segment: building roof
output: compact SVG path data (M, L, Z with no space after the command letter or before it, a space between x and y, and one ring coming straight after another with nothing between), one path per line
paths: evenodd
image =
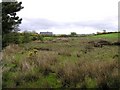
M50 32L40 32L40 34L47 35L52 35L54 33Z

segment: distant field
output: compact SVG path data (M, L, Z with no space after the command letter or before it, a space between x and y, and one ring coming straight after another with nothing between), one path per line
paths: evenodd
M111 34L105 34L93 36L93 37L98 38L114 38L112 39L120 37L120 33L113 33Z
M3 50L3 56L2 60L3 62L3 88L105 88L120 87L120 80L119 82L120 77L118 73L118 55L119 57L118 51L119 45L113 43L117 42L118 38L118 34L114 33L116 34L110 34L91 36L81 37L77 37L55 38L47 37L43 39L46 40L42 42L40 41L33 42L17 45L10 45Z

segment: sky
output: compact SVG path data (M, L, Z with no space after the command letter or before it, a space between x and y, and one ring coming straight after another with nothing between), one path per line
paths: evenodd
M25 8L16 14L23 19L22 23L19 27L21 30L22 31L26 30L31 31L35 31L39 33L41 32L45 32L47 31L52 32L55 34L70 34L71 32L75 32L79 34L88 34L92 33L101 32L104 30L109 31L118 31L118 1L120 0L28 0L16 0L18 1L22 1L22 5Z

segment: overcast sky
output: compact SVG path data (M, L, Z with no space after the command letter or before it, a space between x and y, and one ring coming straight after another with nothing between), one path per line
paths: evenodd
M39 33L40 32L45 31L49 31L54 33L55 34L68 34L71 32L75 32L80 34L95 33L98 31L101 31L105 29L107 31L117 31L118 29L118 1L120 0L19 0L17 1L22 1L24 8L18 14L22 19L23 17L22 25L21 23L20 28L23 30L30 30L30 31L34 30Z

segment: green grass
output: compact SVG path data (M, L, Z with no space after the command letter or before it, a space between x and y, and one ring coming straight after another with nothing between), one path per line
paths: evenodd
M116 33L114 34L109 34L93 36L81 37L69 37L68 42L62 41L63 40L54 42L48 40L56 40L56 38L46 37L46 41L50 41L48 42L32 42L19 45L11 45L4 49L3 52L3 59L2 57L3 63L3 87L13 88L65 88L63 87L74 88L78 87L81 88L93 88L97 87L100 88L104 88L104 85L108 85L109 88L114 87L118 87L120 86L119 81L116 81L119 79L118 70L118 66L117 62L118 58L118 46L111 46L105 45L101 48L102 47L95 47L87 42L92 41L98 41L100 37L101 39L106 40L112 43L116 41L117 41ZM37 53L34 53L34 48L42 48L43 50L37 50ZM44 50L46 47L49 50ZM33 53L30 56L29 53Z
M44 37L44 40L53 40L55 38L53 37Z
M93 37L98 38L108 38L115 39L119 37L120 35L120 33L114 33L110 34L105 34L93 36Z

